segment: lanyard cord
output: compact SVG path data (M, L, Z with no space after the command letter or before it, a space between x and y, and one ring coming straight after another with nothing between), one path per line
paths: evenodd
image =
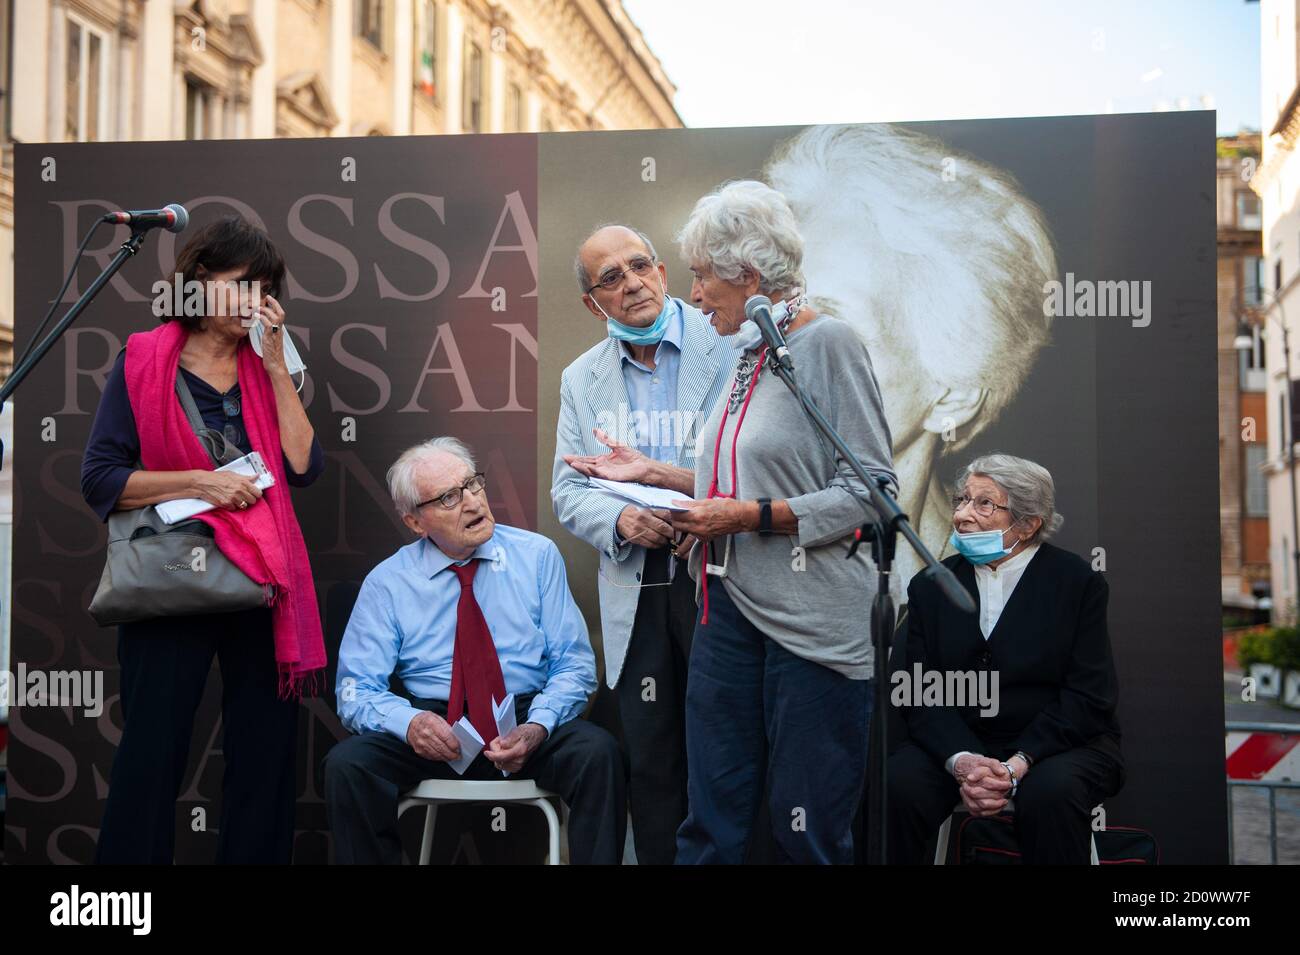
M765 344L759 352L756 366L741 409L731 448L731 466L732 488L730 493L718 491L718 468L720 457L720 450L722 438L730 412L730 404L725 409L716 435L713 463L713 475L707 497L711 499L715 497L735 499L738 492L738 478L736 458L736 451L738 439L749 405L760 378L768 348Z
M725 407L715 441L712 478L706 499L721 498L736 499L738 490L737 449L738 438L750 403L764 367L768 349L765 344L759 351L756 366L741 408L731 447L731 493L726 493L718 490L718 469L722 439L730 412L730 403ZM707 626L708 620L708 549L713 545L710 540L702 557L703 571L703 584L701 625Z

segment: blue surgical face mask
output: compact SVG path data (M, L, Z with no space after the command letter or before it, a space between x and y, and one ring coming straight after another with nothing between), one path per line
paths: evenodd
M1022 541L1016 540L1009 549L1003 546L1004 530L992 530L967 533L959 533L954 529L949 539L949 544L972 564L981 565L1009 556Z
M651 325L644 327L627 326L613 319L604 310L593 295L591 299L606 319L608 337L635 345L651 345L659 343L665 334L672 311L672 305L660 276L661 293L663 291L663 306L659 314Z
M753 321L746 319L730 339L734 347L738 348L743 351L755 350L761 346L763 342L762 334L758 326ZM774 323L779 326L789 315L789 302L785 300L772 305L772 316Z

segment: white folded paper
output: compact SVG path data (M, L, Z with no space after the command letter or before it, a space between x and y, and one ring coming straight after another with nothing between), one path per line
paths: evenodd
M457 774L462 775L477 755L485 748L486 744L474 727L467 716L463 716L451 728L460 745L460 758L447 763ZM498 737L505 737L516 728L515 701L513 694L509 694L499 703L494 702L493 707ZM508 772L502 770L503 776L509 776Z
M467 717L463 716L451 728L459 743L461 756L454 761L449 761L448 765L458 774L463 775L470 764L486 745Z
M216 470L222 472L230 472L253 478L255 484L263 490L275 485L275 480L256 450ZM164 522L170 525L213 509L214 505L199 498L183 498L160 503L155 508L158 514Z
M675 511L682 511L686 508L671 503L672 501L692 500L691 496L672 489L660 488L633 482L622 482L590 477L590 484L610 492L622 499L645 508Z
M509 694L498 704L494 704L494 714L497 726L498 736L504 738L517 727L515 711L515 699L513 694ZM502 770L504 777L509 775L508 771Z

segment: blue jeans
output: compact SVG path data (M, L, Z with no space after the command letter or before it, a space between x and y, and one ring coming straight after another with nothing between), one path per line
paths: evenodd
M778 858L793 863L852 864L854 857L851 829L865 781L873 681L852 679L789 652L753 626L729 598L721 581L709 580L709 625L697 624L691 652L686 698L686 732L689 814L677 833L677 864L738 864L744 862L756 815L766 788Z

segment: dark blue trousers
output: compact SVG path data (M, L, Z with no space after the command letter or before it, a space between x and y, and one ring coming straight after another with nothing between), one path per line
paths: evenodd
M110 786L98 840L97 864L173 864L177 800L184 780L195 716L216 655L222 682L223 775L221 813L216 841L216 862L240 864L289 864L292 860L295 812L298 701L277 698L278 679L269 609L145 620L120 626L118 646L124 727L112 768Z
M686 731L689 814L678 831L677 864L738 864L745 861L757 812L766 791L779 862L851 865L854 859L851 829L865 780L873 682L849 679L833 670L790 653L753 626L729 598L720 580L709 580L709 625L697 624L692 647L686 698Z

